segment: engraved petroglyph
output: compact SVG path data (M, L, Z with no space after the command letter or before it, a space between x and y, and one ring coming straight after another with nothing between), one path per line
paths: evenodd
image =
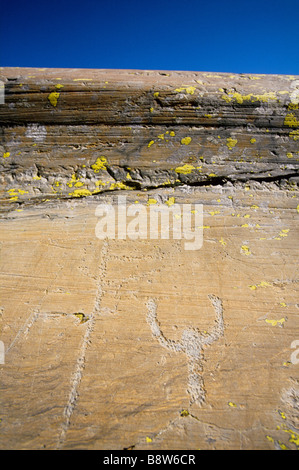
M67 432L69 428L73 412L76 406L79 395L79 388L85 364L85 359L87 348L90 343L90 339L95 325L96 317L100 314L101 308L101 303L103 292L102 284L106 275L107 267L107 257L109 245L107 240L105 240L102 247L102 260L99 267L98 276L98 281L93 311L90 316L80 349L75 370L72 375L71 382L71 387L68 400L64 410L64 414L65 420L62 426L61 431L57 445L58 450L63 447Z
M153 335L163 347L171 350L175 352L184 352L188 359L188 386L187 391L190 396L190 406L194 403L200 406L205 402L205 394L204 383L202 375L203 371L203 350L204 346L210 345L224 335L223 306L220 298L212 294L208 296L214 308L216 316L216 323L210 333L202 333L196 328L189 327L183 330L181 340L177 341L172 340L165 337L160 327L157 317L157 305L154 299L149 299L147 306L148 310L147 317L147 321L151 329Z

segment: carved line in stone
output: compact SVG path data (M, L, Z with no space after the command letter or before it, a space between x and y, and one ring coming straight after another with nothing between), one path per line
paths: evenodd
M79 392L78 390L80 385L85 364L85 359L87 348L90 342L91 335L93 331L96 318L101 312L101 303L103 292L102 284L105 278L107 269L108 244L108 240L106 239L103 244L101 255L102 258L99 269L98 278L97 293L95 299L93 311L87 325L77 360L76 366L71 381L71 387L68 400L64 410L65 421L62 426L57 446L58 450L62 448L66 439L66 435L70 425L72 415L77 403Z
M177 341L172 340L165 337L160 327L157 317L157 305L154 299L149 299L147 306L148 311L147 316L147 321L151 329L153 335L163 347L175 352L184 352L188 360L188 386L187 391L190 396L190 405L194 403L200 406L205 402L205 395L204 382L202 377L203 367L203 347L211 344L224 335L223 307L221 299L213 294L208 296L215 310L216 324L209 333L202 333L196 328L189 327L183 330L181 339Z
M96 289L96 295L93 309L93 313L89 317L77 359L76 366L71 378L70 390L68 400L64 410L64 421L62 424L61 429L56 448L61 449L65 441L67 432L70 425L70 421L78 399L79 394L78 390L80 385L85 364L85 359L87 348L90 342L90 338L93 331L96 318L101 314L101 302L103 294L103 284L105 279L107 268L107 259L109 246L107 238L105 239L102 247L101 256L101 262L99 267L97 288ZM40 312L39 310L35 310L30 315L6 351L6 355L11 350L21 335L27 336L35 322L40 318L48 319L52 317L64 315L67 316L72 316L77 314L67 314L64 312L52 311L54 312Z

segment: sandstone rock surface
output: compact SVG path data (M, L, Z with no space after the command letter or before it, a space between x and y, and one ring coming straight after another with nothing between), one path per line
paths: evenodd
M0 371L1 380L0 409L1 448L16 449L296 449L299 445L299 353L298 244L299 76L284 76L182 72L0 68L0 80L5 84L5 103L0 105L1 221L1 258L0 339L5 349ZM184 236L176 238L118 236L102 239L97 237L98 209L105 204L117 210L120 197L126 198L127 207L143 207L148 217L152 208L181 209L188 206L193 213L192 228L203 233L202 247L187 250ZM196 211L203 208L203 217L198 226ZM178 211L175 222L184 220Z

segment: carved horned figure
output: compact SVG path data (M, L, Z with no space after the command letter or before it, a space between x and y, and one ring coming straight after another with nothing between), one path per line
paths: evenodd
M188 392L190 396L190 405L194 403L200 406L205 402L205 393L204 384L202 376L203 368L203 347L211 344L219 339L224 333L223 308L221 299L214 295L208 295L209 298L214 308L216 316L216 323L209 333L202 333L196 328L189 327L183 330L181 340L175 341L166 338L161 330L157 317L157 303L152 299L148 300L147 307L148 311L147 316L147 321L150 326L153 335L164 348L177 352L184 352L188 359Z

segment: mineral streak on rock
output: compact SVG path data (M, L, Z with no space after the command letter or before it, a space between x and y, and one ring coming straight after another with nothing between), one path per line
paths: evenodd
M0 105L1 224L0 235L0 447L4 449L148 449L297 449L299 445L298 418L298 338L298 243L299 77L293 76L166 71L0 68L0 80L5 86L5 103ZM189 206L193 210L192 227L204 233L195 251L185 249L185 240L178 237L128 237L127 225L121 236L100 238L97 230L104 204L115 209L120 198L127 201L131 209L143 207L146 221L149 212L174 211L173 232L185 221L179 208ZM159 236L163 229L156 225Z

